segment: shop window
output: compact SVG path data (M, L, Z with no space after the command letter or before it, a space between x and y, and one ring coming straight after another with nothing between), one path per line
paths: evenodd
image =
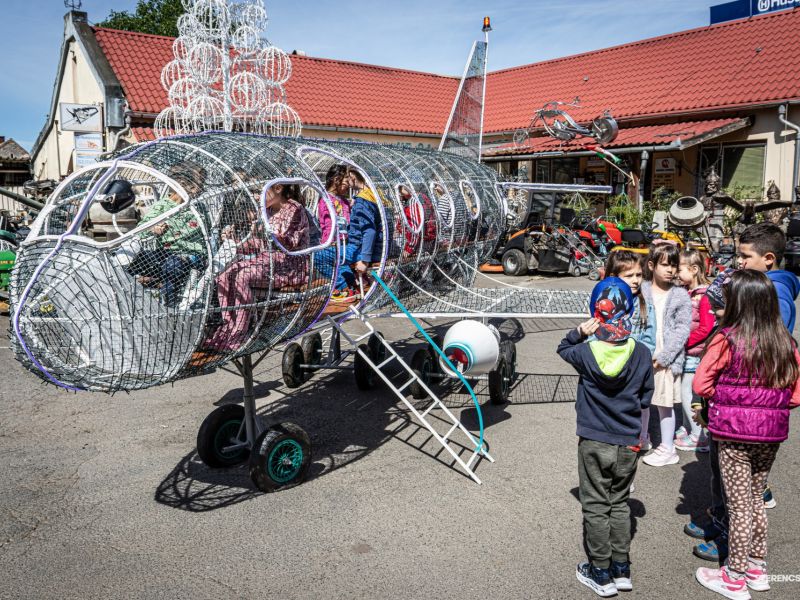
M580 160L577 158L553 158L555 159L539 160L536 161L536 174L535 181L541 183L573 184L580 175Z
M704 176L713 165L721 179L723 188L730 189L737 187L750 191L759 197L764 184L764 176L766 152L766 146L762 144L736 144L724 145L716 144L714 145L703 145L701 152L701 172Z

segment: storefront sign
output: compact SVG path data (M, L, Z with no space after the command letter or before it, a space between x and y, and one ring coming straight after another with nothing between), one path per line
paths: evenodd
M741 18L747 18L780 10L788 9L800 6L800 0L737 0L710 7L710 24L718 23Z
M674 172L655 172L652 179L652 190L655 190L659 188L664 188L668 190L675 190L675 179Z
M669 173L671 174L675 172L675 158L657 158L654 162L654 172L658 174L665 173Z
M102 115L101 106L90 104L59 103L59 126L61 130L66 131L91 132L102 132Z
M76 170L92 164L98 161L103 149L103 141L101 133L77 133L74 135L75 141L75 166Z

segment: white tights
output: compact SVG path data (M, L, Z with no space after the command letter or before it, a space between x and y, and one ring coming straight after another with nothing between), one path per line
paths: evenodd
M658 406L659 417L660 421L661 445L671 452L674 447L674 440L676 419L673 407L664 407Z

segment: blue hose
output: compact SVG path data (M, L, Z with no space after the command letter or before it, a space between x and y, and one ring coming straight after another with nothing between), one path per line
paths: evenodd
M390 298L401 310L445 362L450 369L458 378L467 390L471 396L477 412L479 427L479 440L475 452L482 451L484 443L484 427L481 408L473 389L466 379L456 368L450 360L427 333L423 328L375 271L371 271L371 275L381 286Z

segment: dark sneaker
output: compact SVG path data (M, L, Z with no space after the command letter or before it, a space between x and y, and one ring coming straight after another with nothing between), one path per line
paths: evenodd
M764 505L766 509L771 509L776 507L777 503L773 495L769 486L766 486L763 493L763 497Z
M613 581L618 591L632 591L632 584L630 570L630 562L622 562L612 561L610 572Z
M707 541L715 539L721 534L721 530L713 523L705 525L700 525L691 520L687 525L684 526L684 533L692 538L705 540Z
M602 597L609 597L617 594L617 588L611 577L609 569L603 569L595 567L589 562L584 562L577 565L576 576L579 581L591 589L598 595Z
M728 554L728 541L726 535L720 535L716 540L705 542L695 545L692 552L698 557L713 562L719 563L727 558Z

